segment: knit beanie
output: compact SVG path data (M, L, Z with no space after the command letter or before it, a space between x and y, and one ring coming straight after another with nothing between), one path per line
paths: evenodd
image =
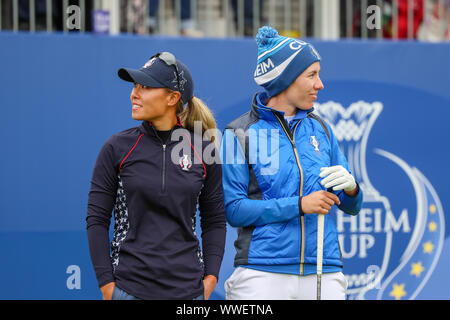
M254 79L256 83L264 88L268 93L269 97L273 97L288 88L292 82L294 82L299 75L313 63L321 60L321 57L311 44L300 40L282 36L272 27L265 26L260 28L256 37L256 41L258 46L258 55L257 66L254 75Z

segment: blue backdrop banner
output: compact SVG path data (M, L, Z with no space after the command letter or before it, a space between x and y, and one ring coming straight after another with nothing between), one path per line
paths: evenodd
M89 254L85 221L90 180L97 155L104 142L113 134L139 124L131 118L130 93L133 85L119 79L116 71L121 67L139 68L157 51L171 51L191 69L195 83L195 95L204 100L214 113L220 128L247 111L253 94L260 90L253 80L257 57L257 48L254 39L202 39L155 37L9 33L3 31L0 35L0 92L2 111L0 119L0 141L3 151L0 160L1 179L0 240L2 255L0 267L0 299L101 299ZM450 283L450 241L448 237L450 199L446 185L450 180L450 170L446 167L450 152L448 145L450 130L447 121L450 117L450 44L429 44L410 42L357 41L323 42L310 40L322 56L321 75L325 88L319 95L315 109L331 126L365 195L363 207L359 215L354 217L335 210L330 213L338 229L348 286L348 299L450 299L450 293L444 283ZM211 298L225 299L224 283L233 271L235 229L228 226L226 247L218 285Z

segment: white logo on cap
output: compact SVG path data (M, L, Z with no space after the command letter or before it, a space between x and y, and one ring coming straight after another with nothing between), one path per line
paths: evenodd
M184 70L179 73L179 78L180 86L179 90L184 91L184 85L185 85L187 81L184 77ZM178 89L178 85L176 73L174 70L174 78L172 82L173 83L175 83L174 87Z

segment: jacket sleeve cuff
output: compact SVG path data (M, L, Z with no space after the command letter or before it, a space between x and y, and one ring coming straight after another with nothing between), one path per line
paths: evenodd
M360 189L358 182L357 184L357 192L355 196L349 196L344 193L346 192L342 192L340 197L341 203L338 207L341 210L351 215L357 215L359 212L362 206L363 198L363 193L362 189Z
M298 204L299 210L299 214L300 216L304 216L304 213L302 209L302 200L303 196L299 196Z
M219 279L220 267L221 267L222 259L223 257L216 255L210 255L206 257L205 256L205 261L204 276L208 275L212 275Z
M106 272L100 275L97 275L98 283L99 288L100 288L105 285L112 282L115 282L115 279L112 273L108 272Z

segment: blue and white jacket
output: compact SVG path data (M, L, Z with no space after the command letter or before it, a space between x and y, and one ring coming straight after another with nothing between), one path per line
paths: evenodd
M235 242L236 253L234 266L242 266L265 271L303 275L316 273L317 225L317 214L302 214L300 198L325 188L320 184L320 168L341 165L349 170L347 161L339 148L338 143L329 125L310 110L306 111L299 110L293 120L287 124L282 113L265 106L262 102L267 98L264 93L254 95L251 110L232 122L226 127L222 144L222 161L224 198L227 220L231 226L238 227L238 238ZM343 265L336 226L330 214L325 216L323 272L331 272L340 271ZM362 202L362 191L358 189L358 194L354 197L347 196L343 191L334 192L342 202L337 208L354 216L359 212Z

